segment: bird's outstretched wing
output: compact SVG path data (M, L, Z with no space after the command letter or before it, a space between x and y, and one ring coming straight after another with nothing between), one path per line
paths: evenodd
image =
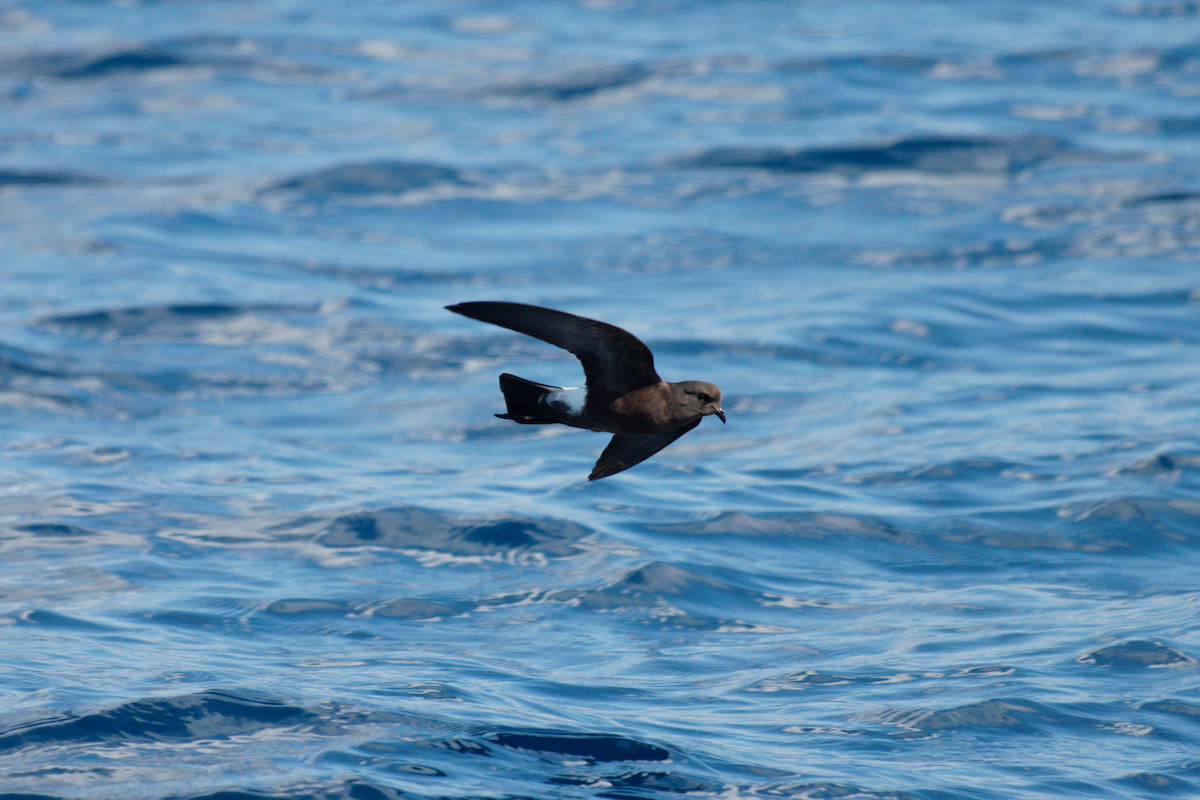
M647 459L662 450L684 434L698 426L701 421L698 419L688 424L666 433L647 435L615 435L602 453L589 476L589 480L596 480L618 473Z
M582 362L587 382L589 407L593 404L603 407L629 392L662 381L654 369L652 352L641 340L621 328L602 322L551 309L522 304L502 302L468 302L446 307L450 311L534 337L571 352ZM636 463L669 444L670 440L630 464Z

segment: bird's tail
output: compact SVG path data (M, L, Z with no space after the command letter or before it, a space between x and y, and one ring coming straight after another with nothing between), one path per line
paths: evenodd
M562 388L538 383L505 373L499 376L500 387L505 397L508 413L495 415L500 418L512 420L524 424L542 424L558 422L566 415L562 411L543 404L542 400L550 393L562 391Z

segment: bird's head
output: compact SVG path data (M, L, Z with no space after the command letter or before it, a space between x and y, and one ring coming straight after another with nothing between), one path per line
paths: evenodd
M681 401L687 409L694 411L697 417L715 415L725 424L726 418L721 405L722 396L720 388L711 383L700 381L684 381L676 385Z

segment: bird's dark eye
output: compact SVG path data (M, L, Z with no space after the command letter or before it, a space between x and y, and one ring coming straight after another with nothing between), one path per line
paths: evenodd
M701 403L707 403L711 402L712 398L708 395L704 393L699 393L698 398Z

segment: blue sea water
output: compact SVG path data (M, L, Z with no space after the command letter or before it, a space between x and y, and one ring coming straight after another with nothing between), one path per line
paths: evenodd
M10 0L0 10L0 798L354 798L857 798L943 800L1200 797L1200 6L1183 0L822 2L551 0L416 2ZM500 420L499 372L577 386L579 362L547 344L445 312L447 303L511 299L618 323L649 343L666 380L707 379L723 387L728 425L709 420L648 462L600 482L585 479L607 438L558 426L524 427Z

